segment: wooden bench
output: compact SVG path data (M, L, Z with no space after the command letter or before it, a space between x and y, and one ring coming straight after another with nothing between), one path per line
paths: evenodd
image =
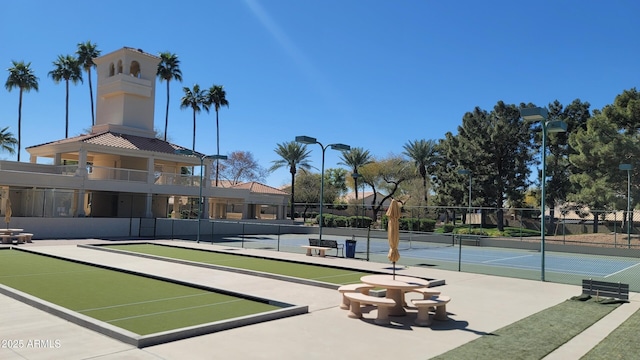
M348 292L343 294L350 300L350 309L348 317L353 318L362 318L361 308L361 304L367 304L376 305L378 312L377 317L374 322L380 325L384 325L389 324L389 309L397 304L393 299L377 297L356 292Z
M344 285L339 287L338 290L341 294L342 300L340 308L346 310L350 308L350 301L345 295L345 293L354 293L358 292L369 296L369 291L375 287L367 284L357 283L354 284L350 284Z
M453 235L454 241L453 245L465 243L468 243L476 246L480 246L480 241L481 237L480 235L460 234L455 234Z
M629 300L629 284L625 284L618 282L617 283L611 282L597 281L590 279L582 279L582 294L594 295L597 297L603 297L614 298L624 300Z
M446 308L446 304L450 301L450 297L446 296L434 296L428 299L411 299L413 305L417 307L418 311L416 319L415 324L419 326L431 326L431 321L429 311L433 308L435 308L435 314L433 318L440 321L444 321L448 320Z

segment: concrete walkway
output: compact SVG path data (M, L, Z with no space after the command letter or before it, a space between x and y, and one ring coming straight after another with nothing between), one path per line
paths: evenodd
M581 287L576 286L416 267L405 268L398 273L446 280L446 284L438 289L452 298L447 308L450 318L447 322L435 322L431 328L413 326L414 312L405 317L393 317L391 326L374 325L375 312L365 314L362 320L349 319L345 310L339 309L340 297L338 291L289 282L165 262L81 248L77 244L103 242L98 240L67 241L63 240L39 241L19 246L45 253L173 278L198 284L245 293L309 307L308 314L258 324L140 349L125 344L68 322L6 297L0 295L0 359L207 359L222 358L245 359L308 359L381 358L428 359L579 294ZM547 359L577 359L640 307L639 294L632 294L631 303L623 305L582 334L553 353ZM353 266L365 270L388 271L390 263L378 263L352 259L308 257L304 255L261 250L235 249L233 253L259 254L265 256L324 264ZM179 242L185 246L222 250L226 247L188 242Z

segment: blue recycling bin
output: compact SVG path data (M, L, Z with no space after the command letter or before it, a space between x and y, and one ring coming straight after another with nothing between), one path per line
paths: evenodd
M346 257L349 258L353 258L355 257L356 247L356 240L352 240L348 239L345 242L345 247Z

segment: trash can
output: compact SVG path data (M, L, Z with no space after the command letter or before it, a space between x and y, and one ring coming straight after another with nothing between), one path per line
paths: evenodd
M345 242L345 247L346 257L349 258L353 258L355 257L356 245L356 240L347 239Z

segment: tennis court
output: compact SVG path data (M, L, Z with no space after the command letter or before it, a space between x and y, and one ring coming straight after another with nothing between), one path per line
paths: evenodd
M268 300L215 291L204 287L191 286L142 276L13 249L0 251L0 284L78 313L139 335L147 335L228 320L280 310L285 304L273 304Z
M528 250L513 248L474 246L469 245L453 246L450 234L419 234L403 233L401 237L399 248L401 256L399 264L403 265L434 266L449 270L458 270L535 279L540 279L542 258L539 250ZM580 284L580 279L590 278L608 281L629 283L633 291L640 291L640 262L637 257L610 256L580 253L554 252L547 250L545 254L545 273L548 281ZM216 239L215 243L236 247L254 248L292 252L302 252L300 245L308 244L308 238L317 236L305 234L281 234L277 235L262 235L228 236ZM357 239L356 258L367 259L383 262L389 249L385 231L372 232L370 237L355 237L332 235L323 235L323 239L336 240L341 243L348 239ZM332 250L328 254L335 255Z

